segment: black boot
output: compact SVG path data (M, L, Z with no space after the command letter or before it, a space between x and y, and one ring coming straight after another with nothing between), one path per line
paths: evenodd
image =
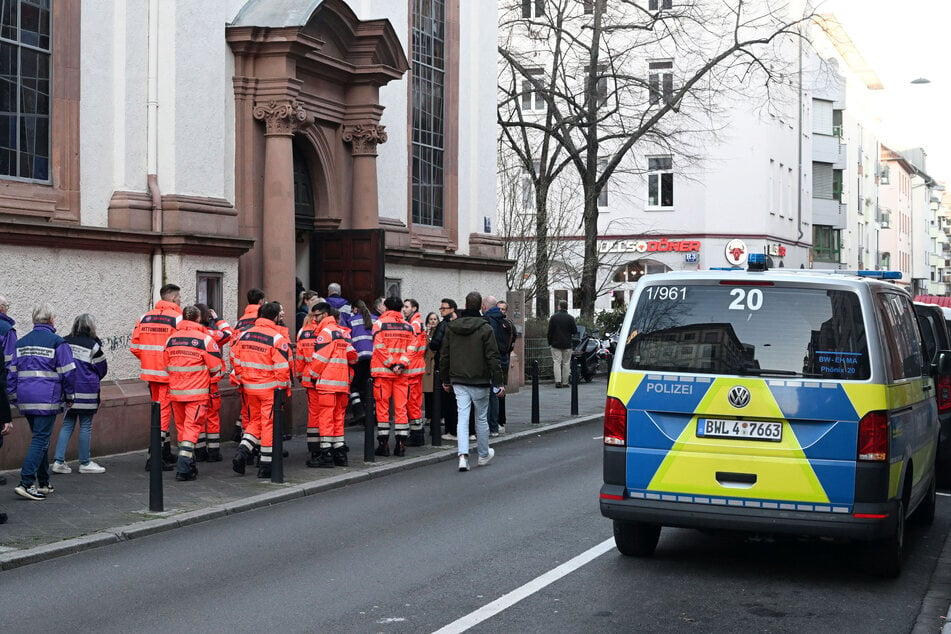
M243 428L236 425L233 429L231 436L231 440L237 443L241 441L243 434Z
M233 459L233 469L237 474L245 475L246 465L250 456L247 448L242 445L240 445Z
M208 462L219 462L223 459L220 452L220 448L209 448L207 451L207 458Z
M257 474L257 478L262 479L270 479L272 475L272 469L270 463L266 464L263 464L259 466Z
M177 457L171 451L170 443L167 441L163 443L162 450L162 457L163 463L168 464L174 465L177 461Z
M409 438L406 446L415 447L425 446L426 442L425 437L425 431L422 429L411 429L410 432Z
M345 467L348 466L348 459L347 454L350 448L345 445L332 449L333 462L335 466Z
M315 466L319 468L334 468L334 461L331 448L322 448L320 452Z
M378 437L378 446L374 453L377 456L390 456L390 451L388 441L388 437Z
M405 452L406 442L407 438L404 436L396 436L396 444L393 453L394 456L399 457L405 457Z
M201 448L196 448L194 454L194 458L196 462L203 462L208 461L208 449L203 447Z
M320 466L319 462L320 460L320 450L310 452L310 457L305 463L307 467L315 468Z

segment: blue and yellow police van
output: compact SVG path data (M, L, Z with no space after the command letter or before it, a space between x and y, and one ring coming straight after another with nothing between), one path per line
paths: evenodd
M609 381L604 420L604 482L599 496L602 515L613 520L616 548L625 555L653 556L663 526L852 539L867 542L869 566L881 574L892 577L900 573L906 519L933 522L936 501L935 465L939 431L934 375L951 371L951 351L942 351L934 361L926 358L910 295L890 281L896 274L879 271L766 270L763 254L751 254L748 269L673 272L642 277L637 283L621 333Z

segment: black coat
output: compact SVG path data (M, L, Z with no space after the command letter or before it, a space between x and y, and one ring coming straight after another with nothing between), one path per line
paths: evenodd
M578 331L575 319L565 310L559 310L549 320L547 338L549 346L560 349L569 349L573 347L572 340L572 335L577 335Z

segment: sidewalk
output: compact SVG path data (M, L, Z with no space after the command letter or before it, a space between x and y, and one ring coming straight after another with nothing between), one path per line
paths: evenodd
M163 473L164 513L149 512L149 474L144 469L145 451L93 458L108 470L103 474L78 474L78 462L71 461L72 474L53 474L52 483L56 491L40 502L19 498L12 492L19 479L19 471L6 471L7 485L0 487L0 510L9 514L9 521L0 527L0 569L5 570L32 563L292 499L422 465L455 458L455 441L444 441L442 446L409 447L405 458L377 457L374 463L363 463L364 431L362 425L346 428L350 467L329 469L307 468L304 463L309 456L303 433L283 443L290 456L284 459L284 484L256 478L256 468L249 468L245 476L234 474L230 463L236 447L232 442L222 443L223 462L198 464L199 478L191 482L175 482L173 472ZM528 436L602 417L608 377L599 375L591 384L579 384L579 417L570 416L570 389L555 389L551 383L539 387L539 425L531 425L532 386L528 385L507 399L507 433L490 440L494 447ZM504 449L499 449L500 458L504 459ZM427 428L427 443L431 442Z

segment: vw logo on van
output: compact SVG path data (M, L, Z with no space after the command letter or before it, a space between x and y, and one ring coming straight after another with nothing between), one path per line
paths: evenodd
M748 389L742 386L735 386L729 390L728 400L731 405L736 408L742 408L748 405L751 399L751 395Z

